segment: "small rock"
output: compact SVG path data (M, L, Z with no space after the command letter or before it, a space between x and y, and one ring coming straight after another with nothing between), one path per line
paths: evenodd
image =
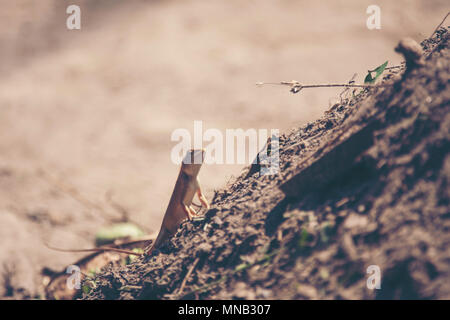
M336 253L336 247L332 246L330 249L319 252L316 256L318 260L322 263L325 263L332 260L332 258Z
M201 243L198 247L198 249L197 247L199 253L206 254L210 253L212 249L212 245L209 244L209 243L203 242L205 243Z
M358 258L357 251L352 238L350 234L346 233L348 234L345 234L341 243L342 248L350 260L355 260Z
M242 282L238 282L235 287L235 288L233 292L233 297L240 299L253 300L255 299L255 293L251 290L248 287L246 283Z
M349 202L349 198L344 198L342 199L335 204L336 208L338 208L344 205Z
M369 221L367 217L355 214L350 214L346 219L344 223L344 228L349 229L357 228L361 228L366 227Z
M251 235L259 233L258 232L253 226L247 225L249 226L246 226L244 230L246 231L244 232L248 234L246 235Z
M256 290L256 295L259 297L266 299L270 297L271 291L267 289L265 289L258 287Z
M314 287L309 285L303 284L299 284L297 287L297 294L298 294L303 297L309 299L317 299L317 289Z
M223 221L217 216L215 216L212 220L213 223L219 226L223 224Z

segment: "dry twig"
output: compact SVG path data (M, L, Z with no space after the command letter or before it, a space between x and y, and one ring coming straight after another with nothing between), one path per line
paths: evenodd
M193 264L186 275L179 289L178 294L179 295L181 294L184 289L185 285L186 285L187 281L192 273L194 269L198 263L200 259L197 257L194 262Z
M293 93L298 93L300 90L308 88L340 87L353 88L361 88L382 87L386 87L390 85L384 85L378 84L380 85L364 84L356 84L352 83L352 84L348 83L344 84L314 84L304 85L299 82L295 80L291 80L293 81L270 82L260 82L256 83L257 86L270 85L283 85L291 87L290 91Z
M429 38L433 37L433 36L442 25L450 14L450 11L449 11L438 26L437 26L433 32L430 36Z

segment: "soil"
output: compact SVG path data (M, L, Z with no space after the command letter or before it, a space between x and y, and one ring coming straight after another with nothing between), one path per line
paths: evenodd
M124 266L111 265L91 279L91 291L83 296L87 299L450 299L450 216L449 212L450 146L450 91L448 79L450 68L449 33L443 27L434 37L423 42L425 64L391 69L384 77L383 82L392 86L367 89L334 105L319 119L280 136L280 173L275 175L261 175L251 167L226 187L216 192L211 207L202 220L183 223L176 235L158 251ZM378 266L381 272L381 289L368 289L368 266Z
M120 255L100 255L87 263L86 254L57 252L48 249L43 243L62 248L89 248L95 246L95 232L116 222L130 222L139 226L149 236L158 231L179 170L169 157L175 143L169 139L174 129L185 128L192 132L193 120L203 120L205 128L225 129L232 128L281 129L283 146L291 144L293 149L282 151L282 176L270 178L242 177L236 180L245 165L204 165L200 173L202 188L208 199L216 199L206 221L186 225L180 230L188 235L209 224L221 238L231 224L239 230L253 210L263 226L256 225L255 244L258 249L276 236L281 241L294 232L286 226L277 212L295 206L284 200L289 190L279 188L307 164L301 159L327 141L320 139L338 129L343 117L351 116L363 98L377 92L365 92L344 106L337 103L341 89L304 90L293 96L286 87L271 86L257 88L255 82L297 79L303 83L346 82L357 72L356 83L362 83L367 71L389 59L389 67L401 64L402 57L393 50L400 38L410 37L419 42L428 37L448 10L448 0L378 0L382 11L381 30L369 30L366 26L368 4L363 1L233 0L71 0L70 4L80 4L82 16L81 30L66 30L67 1L53 0L3 0L0 13L0 202L0 299L70 298L73 293L54 295L47 285L56 275L65 275L66 266L79 262L89 271L108 261L127 259ZM206 262L199 259L183 290L183 296L198 285L220 279L223 270L231 270L240 256L259 257L246 240L255 230L228 236L242 249L229 258L231 248L217 243L218 266L204 267ZM176 280L170 285L146 296L169 298L195 260L185 257L173 271L164 281ZM258 297L274 296L275 292L258 289ZM200 297L219 297L218 291L211 291ZM311 199L302 208L316 208ZM342 199L343 207L353 205L351 201ZM333 210L328 195L322 196ZM330 139L325 154L334 145ZM281 245L274 242L269 252ZM221 230L214 223L225 223ZM253 189L241 189L250 183ZM204 275L197 284L191 282ZM225 187L227 181L238 181ZM94 291L92 297L103 295Z

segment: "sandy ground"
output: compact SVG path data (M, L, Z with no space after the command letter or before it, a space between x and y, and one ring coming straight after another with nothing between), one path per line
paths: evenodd
M390 65L398 64L401 58L391 50L400 38L409 36L419 41L429 36L448 10L447 1L309 1L279 0L239 1L235 0L131 1L86 0L82 1L18 0L1 4L0 21L0 199L0 271L8 270L14 288L23 287L34 295L39 293L41 267L61 268L72 261L75 255L52 252L42 246L42 240L68 247L89 246L98 227L122 218L104 195L110 192L114 201L126 210L129 219L139 224L148 232L157 231L176 178L178 167L170 161L170 152L175 143L170 140L171 133L178 128L193 130L193 120L202 120L204 128L288 129L319 117L333 102L330 97L337 97L339 90L329 89L305 91L298 95L291 95L285 87L257 88L254 84L259 81L299 80L303 83L345 82L358 72L357 82L361 82L367 70L389 60ZM242 169L242 165L211 165L203 167L200 177L208 198ZM82 11L82 30L70 31L65 28L65 6L79 3ZM371 4L380 5L382 30L366 29L366 7ZM0 296L8 291L0 288Z

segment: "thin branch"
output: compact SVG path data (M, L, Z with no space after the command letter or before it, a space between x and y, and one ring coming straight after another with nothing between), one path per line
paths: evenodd
M379 85L374 85L356 84L314 84L312 85L299 85L302 89L306 88L310 88L329 87L346 87L353 88L351 87L358 88L377 87L381 86Z
M268 85L285 85L293 87L298 87L302 89L309 88L330 87L350 87L365 88L370 87L391 86L389 85L382 85L360 84L314 84L304 85L299 83L295 81L287 82L283 81L281 82L272 83L268 82L259 82L256 84L257 86Z
M445 21L449 15L450 13L450 11L449 11L438 26L437 26L433 32L430 36L430 38L433 37L433 36L442 25Z
M194 269L198 263L200 259L197 257L194 262L193 264L186 275L179 289L178 294L179 295L181 294L184 289L185 285L186 285L187 281L192 273Z
M389 70L398 68L402 68L404 66L400 65L396 65L396 66L387 67L383 70Z
M301 90L307 88L324 88L335 87L356 88L361 88L388 87L392 85L378 84L379 85L368 84L352 84L348 83L342 84L313 84L303 85L297 81L293 80L292 81L270 82L260 82L256 83L257 86L270 85L283 85L291 87L291 93L297 93Z
M398 68L402 68L404 66L400 65L396 65L396 66L387 67L383 70L390 70ZM376 69L378 68L373 69L375 70L368 70L369 73L376 72Z

